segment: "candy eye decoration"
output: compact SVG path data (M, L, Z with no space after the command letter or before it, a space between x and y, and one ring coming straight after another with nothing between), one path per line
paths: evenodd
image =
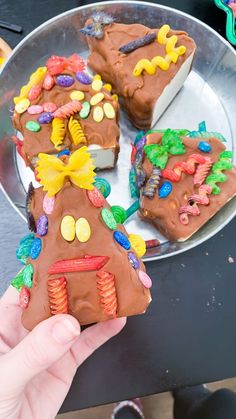
M70 216L71 215L67 215L63 217L61 224L61 234L64 239L69 242L71 242L75 239L75 235L79 241L79 242L84 243L88 241L91 235L91 229L89 224L86 218L82 217L75 221L74 217Z

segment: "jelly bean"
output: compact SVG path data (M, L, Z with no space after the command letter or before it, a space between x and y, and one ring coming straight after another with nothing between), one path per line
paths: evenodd
M104 110L105 116L109 119L114 119L116 115L115 112L114 107L108 102L106 103L105 103L103 108Z
M89 74L86 73L82 71L80 71L76 73L76 78L79 82L83 84L88 85L92 83L92 79Z
M61 151L57 154L57 157L66 156L70 156L71 153L69 149L65 149Z
M62 74L56 77L56 84L57 84L62 87L69 87L73 85L75 81L73 77L69 75L63 74Z
M101 92L98 93L91 97L90 101L90 105L93 106L94 106L101 102L104 98L104 94Z
M112 85L108 83L106 84L104 84L103 87L104 89L110 92L112 91Z
M132 252L128 252L128 257L129 261L133 267L135 269L139 269L140 265L140 263L138 259L134 253Z
M43 106L39 105L31 105L27 110L29 114L38 114L42 113L44 109Z
M112 97L112 98L114 101L118 101L118 95L117 94L113 94Z
M123 247L124 249L129 250L131 247L130 241L129 240L125 234L117 230L113 233L113 236L117 243Z
M126 211L123 207L119 206L113 206L112 205L111 210L115 219L118 224L123 224L127 217L126 216Z
M84 99L85 95L83 94L85 93L79 90L75 90L71 92L70 96L71 100L76 100L80 101Z
M51 90L55 83L54 79L50 74L46 74L46 75L43 82L43 88L48 91Z
M23 284L29 288L33 287L32 286L33 274L33 266L30 264L28 264L23 270Z
M42 243L40 238L35 238L32 244L31 251L30 250L30 255L32 259L37 259L41 252L42 248Z
M41 127L39 123L35 121L27 121L25 125L25 128L32 132L37 132L41 130Z
M101 75L100 74L96 74L93 76L93 80L101 80Z
M41 215L38 220L37 223L37 234L40 236L45 236L47 234L48 228L48 217L45 215Z
M136 234L129 234L129 238L131 245L132 249L136 252L137 256L141 258L146 252L146 244L142 237L140 235Z
M102 108L103 107L97 106L94 109L93 113L93 117L94 121L99 123L100 122L102 121L104 116L104 112Z
M93 90L98 91L100 91L101 90L103 86L103 82L100 80L99 79L95 79L94 81L93 79L92 85L93 86L91 86Z
M102 178L96 177L96 179L94 183L94 185L101 193L104 197L105 198L106 198L110 195L111 189L111 187L109 183L106 179Z
M105 204L105 199L104 197L96 187L92 190L87 190L87 195L89 200L93 205L94 207L99 208L103 207Z
M148 289L152 287L152 281L150 277L146 274L146 272L140 270L138 273L139 278L144 287Z
M19 296L19 303L21 308L26 309L28 307L30 299L30 293L29 289L23 286L21 289Z
M114 230L117 228L117 224L115 219L111 211L106 208L103 208L101 211L101 216L104 222L109 229Z
M47 194L44 196L43 203L43 209L46 214L51 214L53 212L55 201L55 196L51 197L50 198Z
M29 99L25 98L21 100L15 105L15 111L20 114L24 113L28 108L30 106L30 102Z
M37 119L37 121L41 124L47 124L51 122L53 118L53 117L52 113L48 112L43 112Z
M198 148L199 150L205 153L209 153L210 152L212 148L211 146L208 142L202 141L200 143L199 141Z
M56 111L57 107L55 103L51 102L47 102L43 104L43 110L44 112L48 112L52 113Z
M91 235L91 229L89 224L86 218L80 217L76 222L76 235L78 239L81 243L84 243L88 241Z
M159 198L166 198L172 191L172 185L169 181L165 181L159 189L158 194Z
M19 291L23 285L23 273L24 269L21 269L16 276L12 279L11 284L14 287Z
M32 86L28 94L28 99L31 101L36 100L40 95L42 91L42 87L38 85L34 85L36 86Z
M86 119L88 116L90 112L90 108L91 110L89 102L86 101L82 103L82 108L79 113L79 115L82 119Z
M64 216L61 223L61 233L63 238L67 241L73 241L75 237L75 220L72 216L66 215L68 216Z

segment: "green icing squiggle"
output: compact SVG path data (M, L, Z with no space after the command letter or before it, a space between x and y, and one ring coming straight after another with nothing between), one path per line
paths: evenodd
M212 166L211 173L206 179L205 183L212 187L212 194L216 194L214 195L220 194L221 191L219 186L216 185L216 183L222 183L226 181L228 177L221 171L230 170L231 170L233 166L231 159L232 159L232 152L230 151L225 151L221 153L220 153L218 161Z

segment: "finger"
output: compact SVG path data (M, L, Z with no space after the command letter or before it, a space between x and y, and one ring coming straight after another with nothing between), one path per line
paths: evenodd
M68 315L56 315L42 322L30 333L12 350L0 358L0 364L1 378L4 383L4 390L0 389L0 394L3 390L5 395L9 391L21 391L32 378L47 368L58 360L67 352L78 337L80 333L80 326L76 319ZM12 380L13 374L18 380Z
M4 307L11 305L15 305L19 306L19 293L14 287L10 285L3 295L0 300L0 310Z
M111 320L97 324L88 328L82 332L80 336L77 340L73 345L71 351L73 355L76 360L77 365L79 366L97 349L107 341L111 338L117 334L122 330L126 323L126 318L120 318Z

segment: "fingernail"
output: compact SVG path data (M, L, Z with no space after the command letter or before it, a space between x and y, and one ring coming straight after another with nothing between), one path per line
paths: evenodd
M80 328L78 323L78 327L71 321L69 319L65 319L62 321L58 322L53 326L52 331L52 338L61 344L66 344L74 340L78 337L80 333Z

